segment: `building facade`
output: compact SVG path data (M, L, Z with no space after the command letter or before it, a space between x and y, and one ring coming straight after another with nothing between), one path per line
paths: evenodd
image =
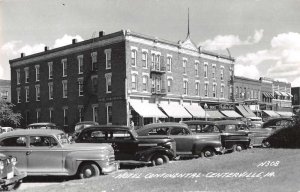
M273 102L274 110L277 111L291 111L292 109L292 97L293 97L291 93L291 83L274 80L273 81L272 87L274 99L272 100Z
M182 112L182 106L189 106L217 108L232 104L233 92L234 59L230 56L220 55L202 50L194 44L188 35L185 41L176 43L124 30L106 35L102 32L95 38L81 42L74 40L70 45L50 50L46 46L44 52L28 56L21 54L21 58L10 60L12 83L12 102L16 105L15 110L23 115L23 126L33 122L50 121L59 125L70 131L76 122L87 120L92 120L104 124L129 124L133 122L137 125L153 122L159 118L163 118L172 121L178 121L184 118L194 118L190 113ZM171 114L174 110L179 112L177 116ZM157 113L151 114L151 111L155 111L159 108Z
M0 80L0 99L7 101L7 102L11 102L11 81L9 80Z

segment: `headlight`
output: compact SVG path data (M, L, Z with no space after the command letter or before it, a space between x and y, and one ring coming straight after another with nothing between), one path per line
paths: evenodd
M11 161L14 167L17 163L17 158L15 157L13 157L12 156Z
M4 168L4 163L1 159L0 161L0 170L3 170Z
M170 148L168 149L172 149L172 143L170 142L166 142L165 145L166 145Z

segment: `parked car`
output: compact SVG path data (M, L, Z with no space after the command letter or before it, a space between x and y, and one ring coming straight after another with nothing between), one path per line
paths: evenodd
M11 127L0 127L1 134L2 133L9 132L15 130Z
M183 123L187 124L190 130L195 133L201 135L215 135L220 137L222 142L223 147L225 148L226 152L235 151L235 150L239 151L243 149L247 149L250 145L251 140L247 132L248 128L247 126L243 121L231 120L211 121L195 120L192 120L188 121L183 121Z
M74 130L75 128L73 135L73 139L75 140L77 136L78 136L82 129L86 128L87 127L99 125L97 122L91 121L81 121L83 122L79 122L76 124Z
M123 164L134 163L145 164L160 165L164 163L168 163L170 159L174 159L176 156L176 148L175 141L165 136L141 137L138 136L134 129L126 126L110 125L104 126L97 126L87 127L82 130L79 135L75 141L77 143L108 143L112 145L115 151L116 160L118 160Z
M209 134L205 135L201 135L193 134L189 129L187 125L182 123L156 123L152 124L148 124L137 130L137 134L140 136L154 136L152 135L159 136L157 135L164 136L168 136L176 141L176 154L182 157L186 156L193 157L200 157L198 156L209 157L213 156L216 154L221 154L224 152L224 148L222 146L221 139L219 135Z
M25 172L29 175L64 175L66 176L77 175L81 178L87 178L101 174L106 174L117 170L118 166L117 162L115 161L114 150L109 144L70 144L65 133L61 130L45 129L35 129L29 130L23 129L25 130L18 130L0 135L0 152L8 156L15 156L18 160L17 168L21 171Z
M0 182L1 190L14 190L18 189L22 182L22 180L25 176L26 178L26 173L23 173L19 172L17 168L15 167L17 163L17 158L11 156L7 156L4 154L0 153Z
M295 126L296 120L294 118L290 117L277 117L279 118L274 118L270 119L264 123L263 123L262 127L265 128L276 130L279 129L293 126L294 124Z
M249 128L261 128L263 123L263 122L261 117L250 117L246 119L249 121Z
M41 122L39 123L34 123L30 124L25 128L28 129L59 129L56 125L56 124L48 122Z

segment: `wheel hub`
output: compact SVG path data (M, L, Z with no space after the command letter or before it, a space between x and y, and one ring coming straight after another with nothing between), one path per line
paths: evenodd
M162 165L164 162L165 161L161 158L157 158L155 162L157 166L158 165Z
M84 174L86 178L88 178L92 176L92 170L90 169L85 169Z

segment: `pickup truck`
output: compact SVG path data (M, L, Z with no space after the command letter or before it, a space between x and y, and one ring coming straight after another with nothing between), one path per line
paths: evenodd
M137 134L140 136L149 136L147 137L154 136L168 136L176 141L176 153L181 157L200 157L198 156L209 157L213 156L216 154L220 154L224 153L224 149L221 142L221 135L211 134L203 135L195 134L190 130L186 124L180 123L155 123L153 124L148 124L137 130Z
M145 164L160 165L168 162L176 157L176 146L174 140L169 138L165 136L139 137L135 131L135 130L130 127L117 125L103 125L99 126L93 126L82 129L78 136L75 140L76 143L106 143L111 144L115 151L115 158L122 164Z

